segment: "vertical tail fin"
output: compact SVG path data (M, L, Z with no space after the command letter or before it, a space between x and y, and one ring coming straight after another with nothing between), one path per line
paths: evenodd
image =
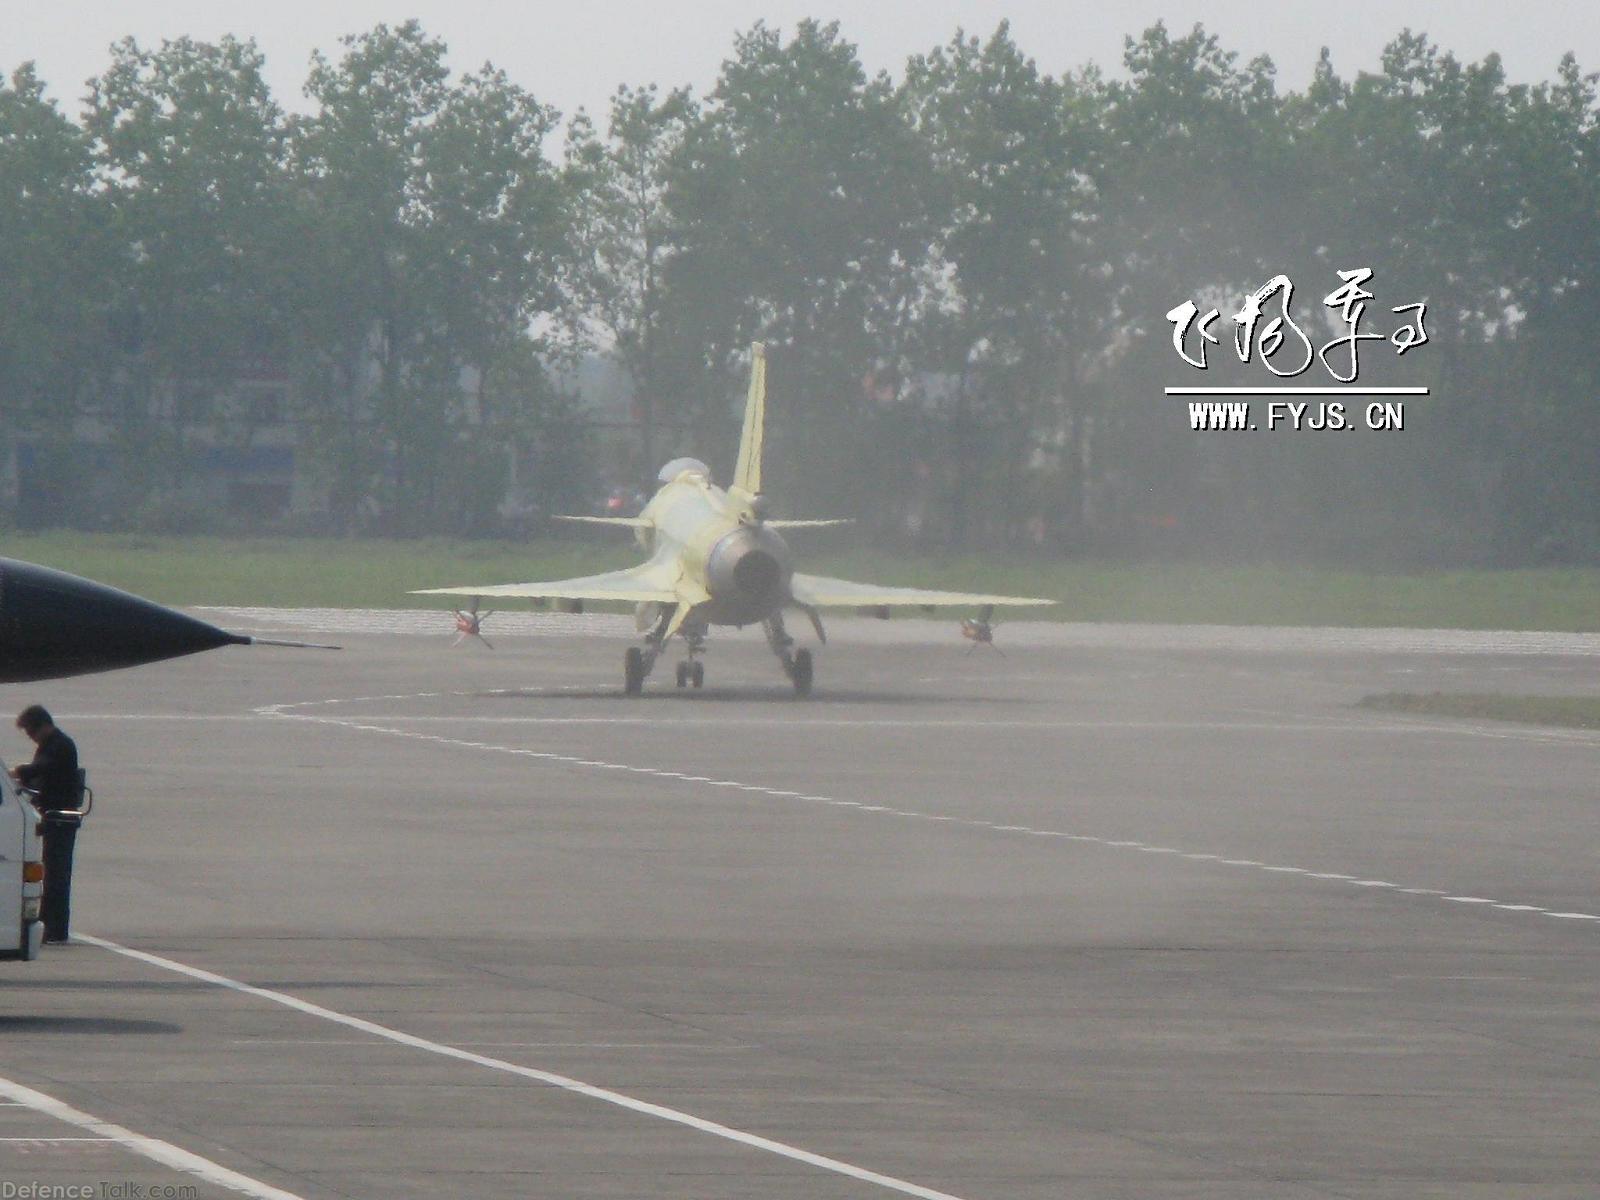
M762 477L762 446L764 434L764 413L766 382L765 346L762 342L754 342L751 348L751 371L748 395L737 460L731 485L752 497L760 493Z

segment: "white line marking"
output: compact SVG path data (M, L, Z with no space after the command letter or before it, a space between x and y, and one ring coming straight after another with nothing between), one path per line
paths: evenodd
M299 1196L244 1175L165 1141L135 1132L117 1124L103 1121L50 1096L0 1076L0 1094L19 1104L85 1130L101 1139L111 1141L157 1163L214 1185L262 1200L303 1200ZM97 939L79 937L74 939L93 942Z
M1021 646L1191 651L1196 649L1307 650L1393 654L1434 653L1600 657L1600 637L1595 634L1492 630L1246 626L1016 621L1008 623L1007 640ZM275 636L292 630L389 634L416 632L441 640L456 633L447 609L359 609L202 606L195 611L231 628L248 622ZM617 640L636 640L631 615L506 612L492 622L501 636L570 636L574 633ZM909 618L887 622L835 616L842 633L872 645L933 644L949 651L950 666L959 663L946 621Z
M1189 857L1180 849L1149 845L1139 840L1118 839L1037 829L975 818L913 812L863 802L792 791L648 767L626 765L554 752L464 740L443 735L287 710L330 701L262 706L255 711L263 717L322 724L448 747L484 750L570 766L610 770L623 769L650 777L734 789L768 798L795 799L874 814L941 820L971 829L1037 836L1061 836L1108 847L1134 849L1145 853ZM1305 868L1266 864L1256 860L1216 859L1223 865L1250 868L1277 874L1297 875L1356 886L1389 888L1399 894L1439 897L1461 903L1480 903L1513 912L1489 899L1452 896L1441 889L1405 888L1379 880L1365 880L1356 875L1333 872L1313 872ZM1600 920L1600 916L1576 913L1562 914L1573 920ZM1525 911L1544 911L1531 907Z
M1439 726L1410 718L1390 725L1371 722L1280 722L1045 720L953 720L934 718L829 718L781 717L729 718L717 712L706 715L633 717L621 716L543 716L350 714L349 721L491 725L563 726L568 725L647 725L651 727L805 727L850 729L899 728L938 728L1014 730L1077 730L1107 732L1181 731L1254 732L1338 736L1350 734L1411 736L1417 734L1484 737L1593 748L1600 747L1600 736L1580 730L1524 730L1467 724ZM192 713L70 713L73 721L205 723L251 722L265 716L295 716L288 710L371 701L477 697L507 694L515 689L489 689L446 693L417 693L292 702L263 706L250 713L216 714ZM582 685L531 690L530 697L582 690Z
M413 1048L550 1085L641 1114L684 1126L727 1140L925 1200L960 1200L952 1195L805 1150L559 1074L498 1059L420 1037L317 1005L289 994L263 988L101 938L79 934L78 940L156 967L283 1006L305 1014Z
M1545 915L1557 918L1575 920L1600 921L1600 915L1581 912L1561 912L1547 911Z
M39 1144L64 1143L113 1143L116 1139L101 1136L95 1137L88 1136L80 1137L50 1136L52 1137L0 1137L0 1143L16 1143Z
M1228 387L1167 386L1163 391L1168 395L1337 395L1344 394L1367 395L1429 395L1429 387L1365 387L1358 385L1343 386Z
M656 1049L709 1051L746 1050L756 1048L755 1044L739 1043L713 1044L677 1042L627 1043L605 1042L538 1041L462 1041L453 1044L464 1047L518 1048ZM248 1046L311 1045L332 1045L389 1048L392 1043L366 1038L315 1039L306 1038L230 1038L231 1044Z

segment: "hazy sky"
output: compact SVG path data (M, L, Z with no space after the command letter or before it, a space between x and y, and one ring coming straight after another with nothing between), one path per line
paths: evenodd
M1497 49L1514 81L1550 78L1563 51L1573 49L1586 69L1600 71L1600 3L1572 1L1530 4L1498 0L1334 0L1325 4L1223 0L1193 6L1162 2L1106 3L1102 0L872 0L847 6L836 0L695 0L592 0L555 2L500 0L146 0L0 0L0 70L33 58L56 97L75 110L85 80L105 68L108 43L128 33L150 44L185 34L208 40L229 32L255 38L267 56L270 82L281 105L303 109L300 89L312 49L335 53L339 35L415 17L450 46L452 67L470 70L490 59L542 100L569 113L582 104L599 116L617 83L711 86L737 31L761 19L787 28L803 17L838 18L869 68L898 72L906 56L947 40L958 26L983 35L1009 17L1017 42L1051 74L1094 60L1109 72L1119 70L1123 36L1164 18L1170 27L1186 31L1198 18L1244 59L1263 52L1274 57L1284 87L1303 87L1321 45L1329 45L1341 75L1376 67L1381 46L1404 26L1425 30L1441 46L1471 60Z

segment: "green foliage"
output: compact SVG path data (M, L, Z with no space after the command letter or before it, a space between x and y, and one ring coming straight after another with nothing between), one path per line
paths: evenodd
M544 383L526 369L535 321L567 315L576 199L542 148L557 115L490 66L451 85L442 44L409 22L346 39L342 60L315 59L307 90L320 109L293 130L294 170L319 226L319 253L308 274L306 418L322 432L343 523L389 532L483 527L504 491L505 466L494 457L532 434L529 414Z
M1361 708L1420 716L1438 716L1501 721L1591 730L1600 729L1600 696L1522 696L1491 693L1382 693L1365 696L1358 702Z
M1600 366L1591 348L1600 310L1600 96L1571 55L1542 83L1511 82L1496 55L1463 62L1419 31L1401 30L1374 71L1343 77L1325 51L1304 91L1282 91L1270 60L1243 62L1203 28L1151 27L1126 38L1123 77L1043 74L1004 22L984 37L963 32L909 60L899 78L869 75L838 23L758 24L738 34L709 94L621 86L601 129L561 116L493 67L453 75L444 44L413 22L377 26L310 63L307 115L287 118L264 84L260 51L248 40L118 42L78 121L57 110L28 64L0 86L0 405L36 463L73 464L77 423L93 416L106 452L93 488L48 498L47 511L95 527L196 523L212 501L178 485L195 452L259 445L263 425L232 384L245 363L269 362L288 378L299 460L338 531L484 533L582 502L606 437L638 439L619 469L642 480L673 453L730 461L749 341L770 345L770 488L790 514L856 515L878 543L946 550L1148 553L1398 565L1590 563L1600 560ZM1190 297L1230 314L1245 294L1280 273L1299 284L1295 312L1315 333L1340 268L1376 268L1369 328L1390 329L1389 305L1426 300L1430 343L1402 361L1368 347L1361 382L1428 384L1402 435L1197 437L1160 390L1180 373L1165 313ZM583 352L608 354L625 370L636 427L599 435L564 381ZM1233 352L1226 315L1208 383L1248 382Z
M851 45L833 24L802 21L789 40L761 23L737 38L704 114L678 154L667 202L681 245L668 267L665 304L675 309L672 335L699 347L701 407L691 415L702 458L728 460L738 426L727 418L748 343L760 337L775 346L770 381L775 490L799 505L864 503L871 494L871 465L883 451L864 440L868 411L863 383L898 340L932 233L925 208L927 164L888 77L867 78ZM805 475L786 472L803 463Z
M663 457L658 444L662 419L689 407L694 369L683 361L691 341L668 336L673 310L665 295L665 274L676 249L676 229L667 205L673 162L700 118L699 107L685 88L662 97L653 85L638 89L622 86L612 99L607 144L598 143L588 125L575 125L568 155L573 178L580 180L586 196L587 221L580 242L593 250L582 276L593 316L613 340L616 356L631 378L640 427L640 447L634 475L648 480Z
M101 215L93 200L90 150L85 134L48 99L31 63L25 63L0 82L0 281L5 289L0 308L0 403L10 432L71 424L103 360L94 295L104 290L108 267ZM53 441L68 431L57 427Z
M1056 597L1062 603L1047 609L1016 611L1014 619L1245 625L1600 630L1600 570L1555 570L1382 573L1307 569L1296 566L1229 567L1206 564L1141 564L1048 560L1022 555L895 555L867 549L831 549L819 543L851 540L854 534L813 534L819 545L798 547L805 570L896 584ZM513 542L491 540L209 537L53 533L10 537L7 554L95 577L169 604L403 607L449 607L449 597L410 597L413 587L586 575L635 563L640 557L630 538L581 536Z

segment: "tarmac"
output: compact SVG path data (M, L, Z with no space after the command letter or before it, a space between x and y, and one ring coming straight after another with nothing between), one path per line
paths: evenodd
M704 691L676 691L667 658L636 701L621 696L623 619L505 613L484 625L495 648L452 644L448 614L200 611L200 616L265 636L337 635L342 653L245 647L98 677L6 689L13 708L42 701L77 740L98 799L78 843L73 943L0 968L0 1196L815 1198L1575 1200L1600 1194L1600 1014L1600 735L1357 709L1375 691L1593 692L1600 651L1595 636L1004 624L997 651L967 648L953 622L831 621L813 699L797 702L755 630L713 637Z

